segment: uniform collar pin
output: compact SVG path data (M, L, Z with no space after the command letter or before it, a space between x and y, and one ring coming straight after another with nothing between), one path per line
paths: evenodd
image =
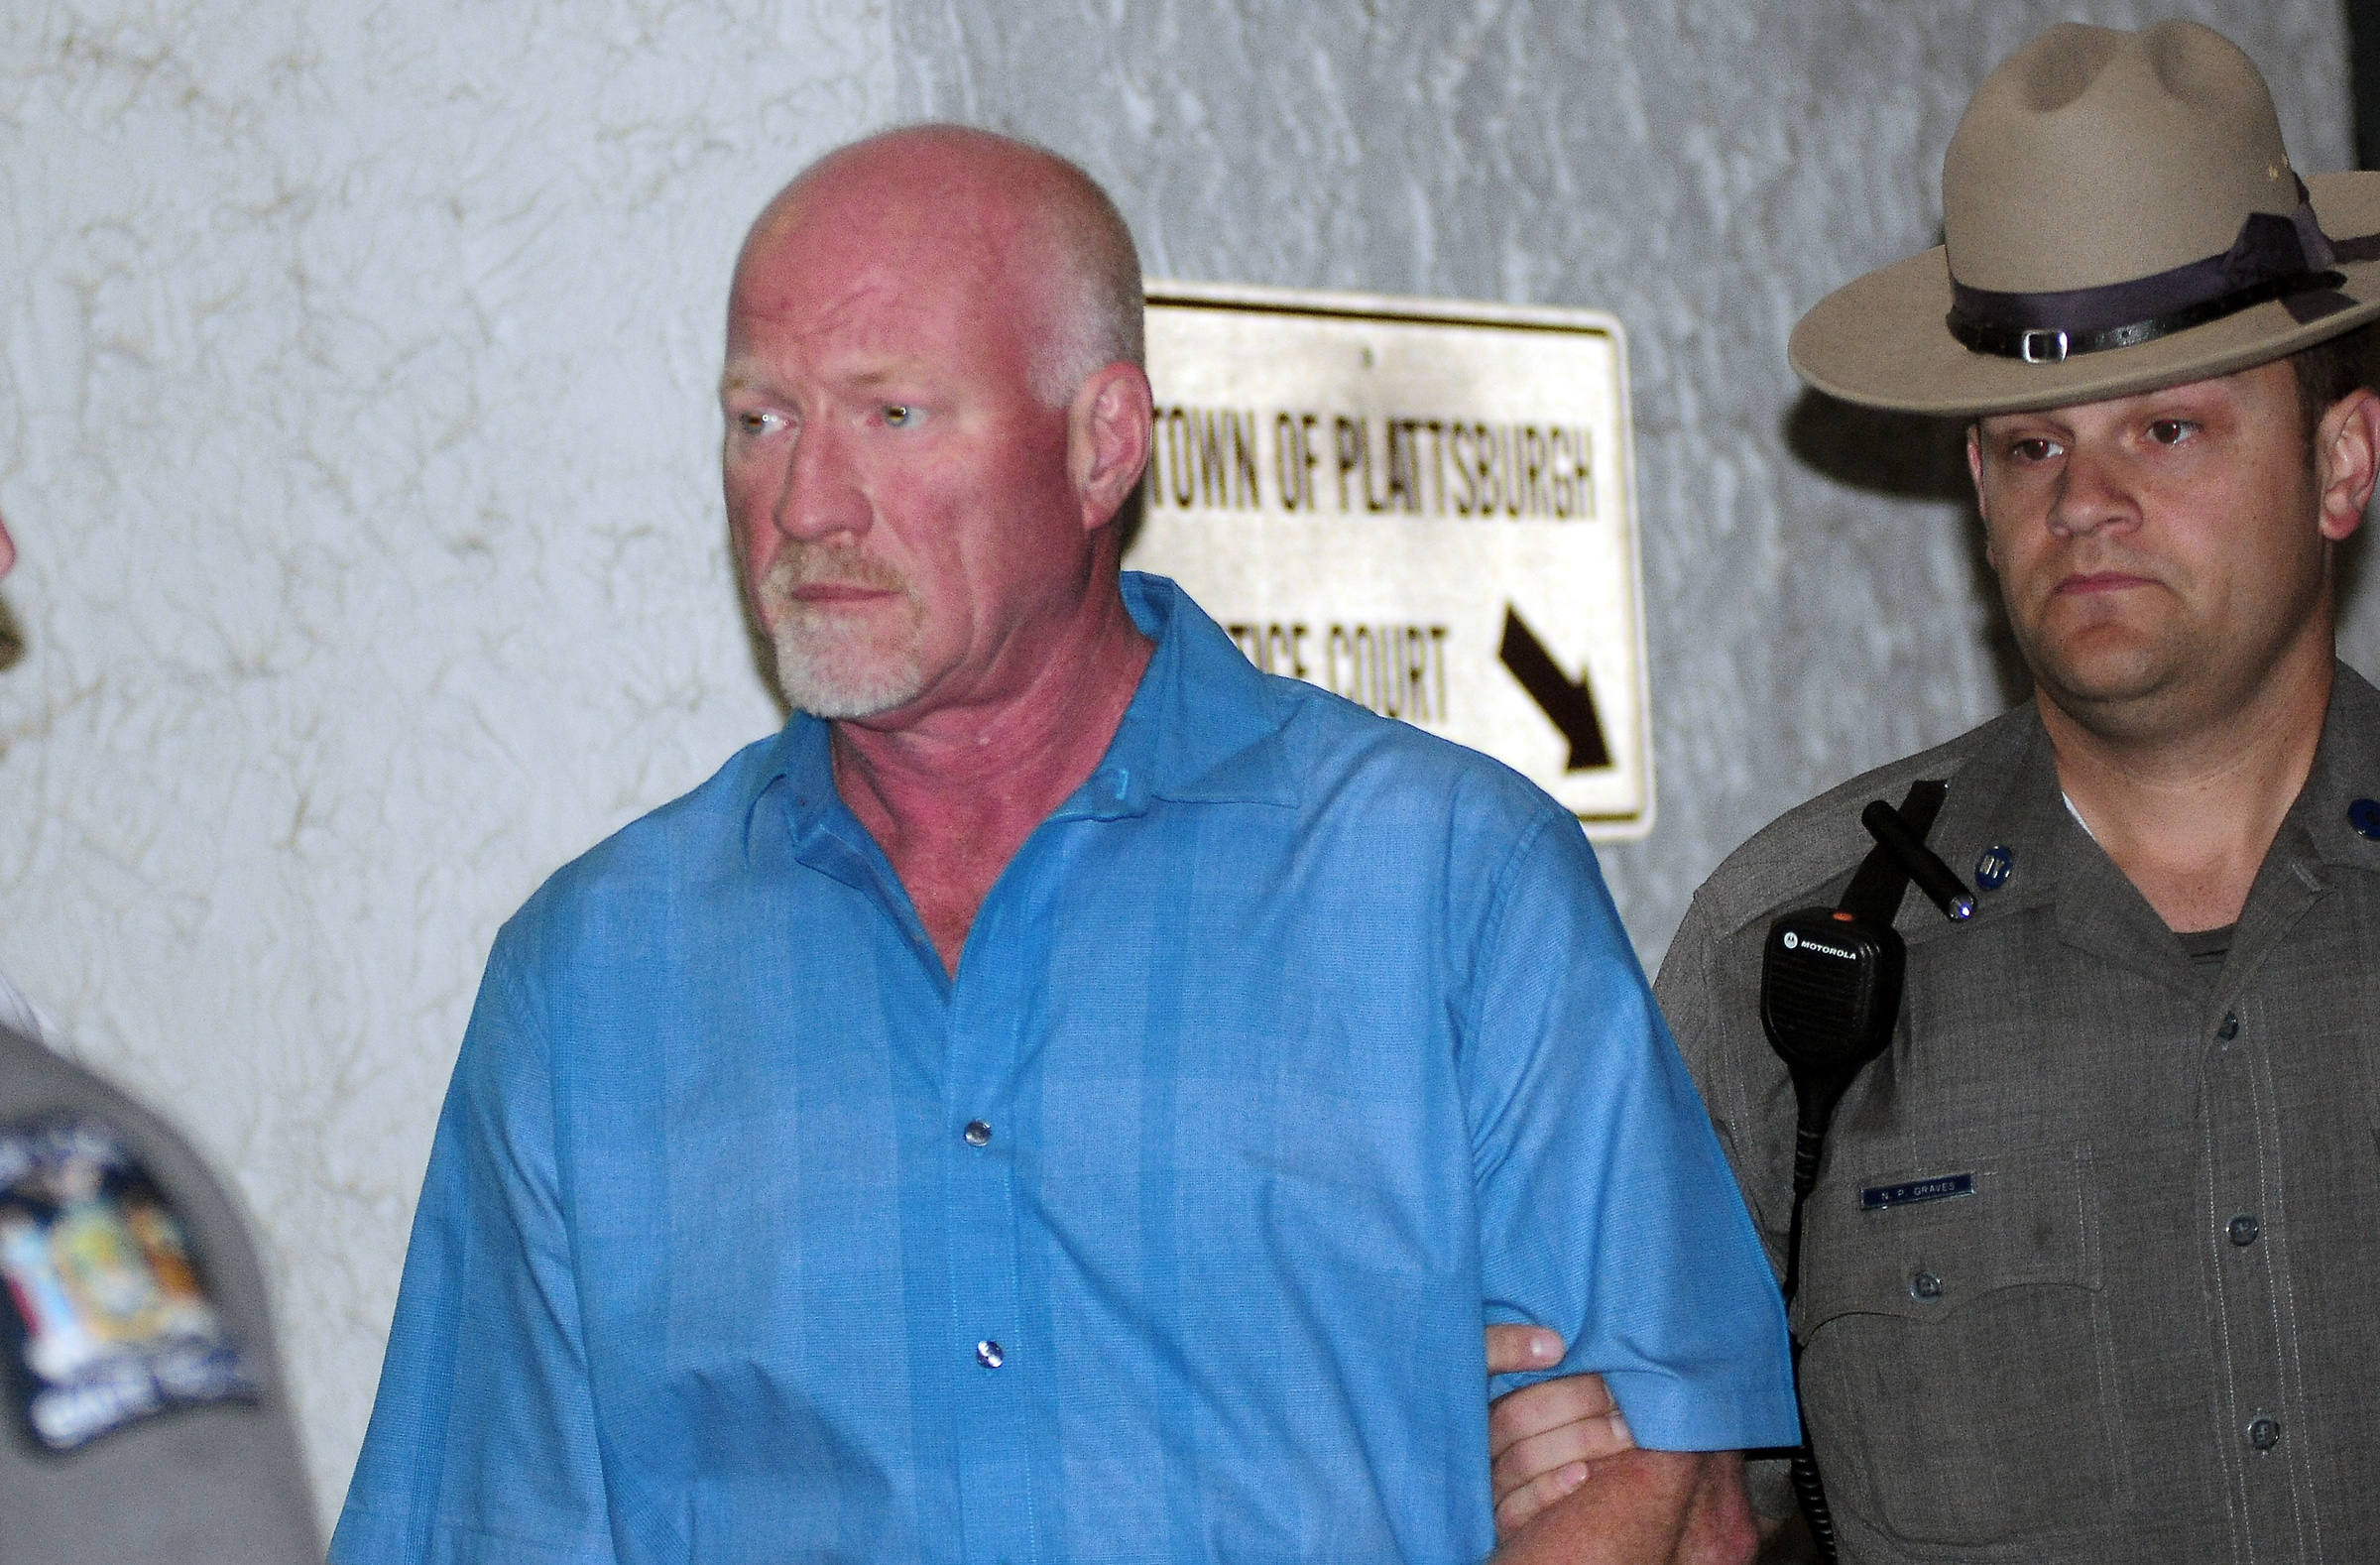
M2005 845L1994 845L1983 851L1976 863L1974 875L1977 888L1984 891L1995 891L2007 882L2013 871L2013 853Z
M2357 833L2368 840L2380 841L2380 802L2368 797L2356 798L2348 805L2347 812L2348 821Z

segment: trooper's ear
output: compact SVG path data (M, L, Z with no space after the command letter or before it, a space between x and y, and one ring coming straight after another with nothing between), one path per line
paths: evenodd
M1113 520L1140 479L1152 445L1153 396L1145 373L1137 365L1118 360L1093 373L1077 391L1069 410L1069 473L1081 503L1084 531L1095 531Z
M2316 440L2317 476L2320 486L2319 524L2323 537L2333 542L2344 541L2358 529L2380 473L2380 398L2370 388L2358 388L2331 406L2319 422Z

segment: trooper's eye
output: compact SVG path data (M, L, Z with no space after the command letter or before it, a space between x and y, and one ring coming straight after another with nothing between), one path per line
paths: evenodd
M755 410L742 413L737 416L737 423L742 432L748 435L763 435L784 426L783 416L772 412Z
M887 405L883 411L886 423L893 427L910 427L923 421L923 412L907 405Z
M2177 419L2160 419L2152 421L2147 427L2149 438L2156 443L2169 446L2181 443L2197 427L2189 421Z
M2020 461L2028 463L2035 463L2047 460L2057 452L2058 448L2055 442L2045 437L2036 436L2022 438L2012 441L2009 446L2010 454Z

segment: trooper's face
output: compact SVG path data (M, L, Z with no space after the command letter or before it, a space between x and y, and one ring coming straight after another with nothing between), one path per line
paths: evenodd
M2361 499L2346 505L2324 444L2356 398L2326 413L2311 463L2292 368L2285 359L2224 377L2090 404L1982 418L1969 432L1969 460L1988 534L1988 550L2020 649L2046 695L2086 728L2145 737L2241 711L2310 637L2329 638L2329 547L2360 520Z

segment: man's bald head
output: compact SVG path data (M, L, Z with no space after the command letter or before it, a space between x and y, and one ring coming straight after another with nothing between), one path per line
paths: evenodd
M1033 308L1032 388L1051 407L1064 407L1087 378L1110 362L1143 363L1143 301L1139 260L1128 226L1107 193L1076 165L1030 143L961 126L928 124L888 131L833 151L806 168L767 206L746 240L737 274L807 222L836 223L849 213L864 213L878 226L945 237L958 229L981 241L983 265L1020 303Z

